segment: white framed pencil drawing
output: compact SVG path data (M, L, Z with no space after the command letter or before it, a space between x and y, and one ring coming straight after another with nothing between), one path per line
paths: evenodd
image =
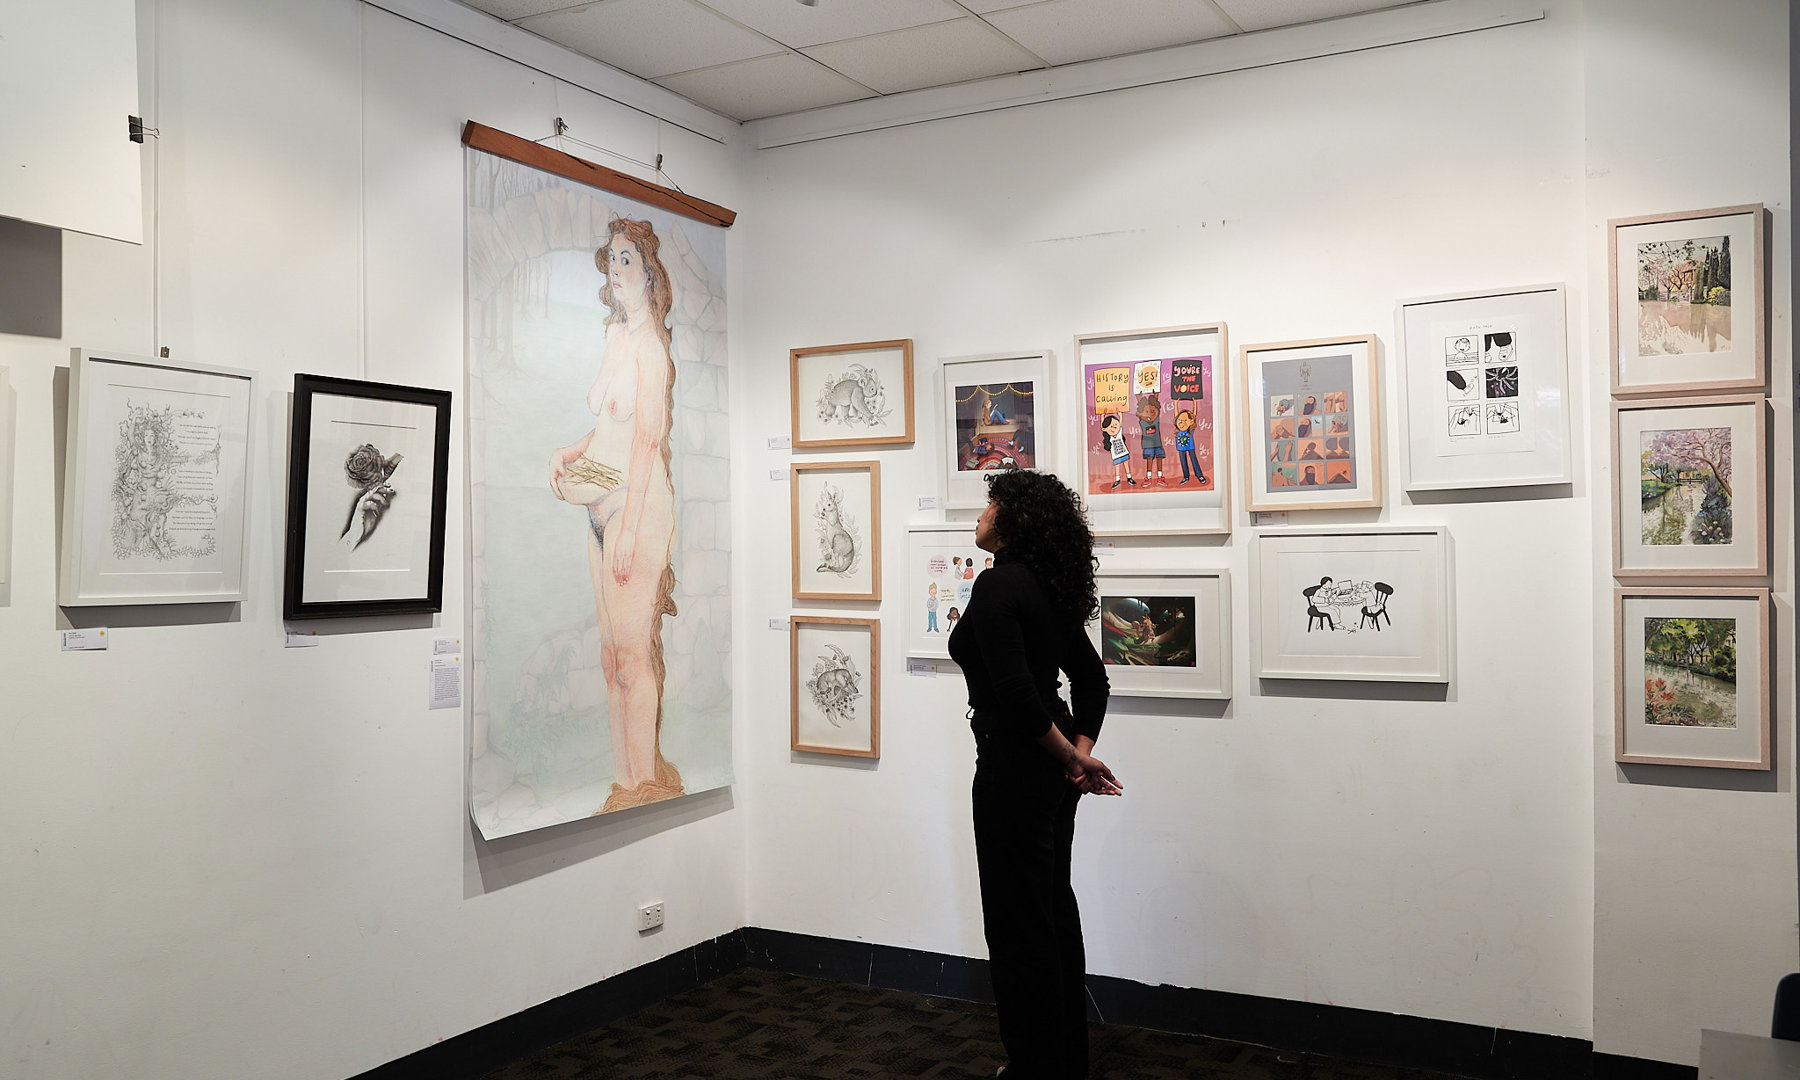
M1621 578L1719 577L1760 577L1768 572L1769 511L1767 465L1767 405L1760 393L1712 397L1670 398L1618 401L1612 406L1612 543L1614 576Z
M1245 424L1239 446L1245 480L1246 508L1252 512L1380 507L1381 503L1381 449L1377 339L1372 335L1362 335L1242 346L1237 374L1244 403Z
M790 349L790 402L793 449L837 449L910 445L914 440L913 345L910 338Z
M866 461L797 462L790 466L792 595L799 600L850 600L877 603L881 600L881 557L880 462Z
M945 359L940 364L940 384L942 399L940 438L945 455L944 507L955 509L979 508L988 502L984 477L991 471L1009 468L1052 470L1054 456L1053 433L1055 427L1049 352L1025 352Z
M948 637L968 607L977 577L992 565L992 555L976 547L972 523L936 522L909 524L907 531L905 590L901 604L906 656L920 659L949 660Z
M1230 571L1219 569L1108 569L1096 574L1100 614L1087 628L1105 667L1114 697L1229 699L1232 695Z
M869 758L880 757L880 640L879 619L793 615L790 619L790 749L802 752Z
M1621 587L1614 596L1615 684L1615 758L1616 762L1761 770L1771 768L1770 728L1772 701L1771 594L1767 588Z
M244 599L249 473L249 441L256 377L247 370L75 349L71 358L59 603L68 606L235 602Z

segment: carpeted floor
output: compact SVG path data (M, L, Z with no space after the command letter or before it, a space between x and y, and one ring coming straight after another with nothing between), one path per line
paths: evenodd
M841 1078L930 1078L938 1080L991 1077L1003 1060L991 1006L745 969L489 1074L487 1080L834 1080ZM1214 1040L1111 1025L1092 1025L1091 1080L1447 1080L1442 1073L1359 1064Z

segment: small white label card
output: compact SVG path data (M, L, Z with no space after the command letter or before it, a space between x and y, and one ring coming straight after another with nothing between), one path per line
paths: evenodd
M918 510L935 510L940 508L941 502L940 496L936 495L923 495L918 497L917 506Z
M909 658L908 663L908 674L917 677L935 677L938 673L938 661L929 659Z
M1288 511L1253 511L1252 516L1252 526L1276 526L1288 524L1289 516Z
M785 468L779 468L769 470L769 480L777 482L786 482L789 478L789 470Z
M767 438L767 447L772 450L791 449L791 435L772 435Z
M463 665L461 655L435 656L430 660L429 673L428 708L432 710L460 708L462 703L462 687Z
M284 647L289 648L316 647L321 643L315 630L298 631L288 628L285 632Z
M462 650L460 638L436 638L434 642L433 655L459 654Z
M769 620L769 628L775 631L786 632L790 630L788 618L782 617L771 617Z
M102 651L108 649L109 641L107 628L87 628L85 629L71 629L60 631L61 651Z

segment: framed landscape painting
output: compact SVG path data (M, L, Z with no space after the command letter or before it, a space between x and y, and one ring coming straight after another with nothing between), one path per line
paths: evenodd
M1254 512L1377 507L1381 506L1381 466L1376 338L1370 335L1244 346L1240 353L1239 376L1242 380L1246 424L1240 442L1248 510Z
M879 624L877 619L795 615L790 618L790 748L796 751L868 758L880 757L880 721Z
M1615 594L1616 685L1615 760L1621 762L1764 770L1771 768L1770 737L1772 671L1770 591L1763 589L1683 588L1620 588Z
M940 660L949 660L948 636L968 607L976 578L992 564L992 555L976 547L972 523L933 523L909 525L907 535L906 591L902 603L907 657Z
M1225 534L1231 531L1226 326L1214 324L1077 336L1076 353L1081 377L1079 475L1077 482L1096 534Z
M914 441L913 342L909 339L790 349L790 392L792 445L796 450L907 445Z
M1113 696L1227 699L1231 697L1231 627L1229 571L1219 570L1120 570L1102 570L1097 576L1100 614L1088 630L1106 668Z
M1768 573L1768 490L1766 458L1766 406L1762 395L1729 396L1614 403L1612 410L1613 460L1613 570L1616 577L1757 577Z
M880 463L875 461L796 462L790 467L792 588L794 598L806 600L849 600L879 602L881 595Z
M1608 222L1611 275L1610 378L1612 395L1619 397L1761 389L1767 380L1766 303L1766 211L1761 203L1702 210L1615 219Z
M954 509L980 508L987 503L985 476L989 471L1010 468L1050 470L1054 421L1050 403L1049 353L1014 353L943 360L941 367L943 402L941 436L944 441L946 472L943 506Z

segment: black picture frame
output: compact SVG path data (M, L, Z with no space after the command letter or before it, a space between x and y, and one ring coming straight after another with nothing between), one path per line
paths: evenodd
M448 391L301 373L295 376L290 429L283 613L285 619L301 619L440 612L443 605L443 569L445 548L452 393ZM413 597L308 602L302 598L306 559L311 437L314 396L319 394L424 405L434 409L435 427L432 438L434 467L431 513L429 560L425 595Z

